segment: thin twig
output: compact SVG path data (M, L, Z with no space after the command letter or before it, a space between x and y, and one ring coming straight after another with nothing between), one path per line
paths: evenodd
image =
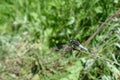
M112 21L112 19L119 16L120 14L120 9L118 9L114 14L106 19L100 26L97 30L97 31L92 34L85 43L85 46L89 45L89 44L94 37L99 33L101 32L99 31L102 31L104 27L105 29L106 24L111 21Z
M102 61L107 61L113 64L116 64L116 65L120 66L120 64L117 62L116 61L113 61L109 59L106 59L107 58L101 57L101 56L94 53L91 53L91 52L84 52L85 54L89 55L91 58L103 60ZM82 51L83 52L83 51Z

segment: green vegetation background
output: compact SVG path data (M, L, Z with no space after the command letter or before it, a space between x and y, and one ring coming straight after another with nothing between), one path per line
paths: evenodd
M68 55L64 57L59 56L64 53L62 50L54 51L57 47L63 44L68 44L70 39L74 39L78 40L82 44L91 36L108 17L112 15L120 8L120 4L119 0L89 0L91 1L85 0L0 0L0 79L3 80L33 80L119 80L120 78L120 64L119 66L120 60L120 19L119 17L112 20L111 22L107 23L106 27L95 37L87 47L91 51L91 55L94 54L94 56L87 55L81 52L77 58L74 54L77 52L68 53Z

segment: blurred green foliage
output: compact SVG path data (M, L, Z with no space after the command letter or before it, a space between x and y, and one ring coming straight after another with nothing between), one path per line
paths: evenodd
M0 18L0 23L2 27L0 29L2 34L8 33L9 34L12 32L17 32L17 33L25 31L29 32L35 39L33 40L37 40L41 37L39 36L45 35L45 33L48 33L49 35L49 45L52 46L56 44L57 43L65 43L70 39L77 39L81 41L82 42L84 42L90 35L92 33L98 28L98 25L102 23L106 18L112 14L118 9L119 5L119 3L114 3L114 1L112 0L102 0L104 1L96 0L97 1L91 0L90 2L79 0L68 0L70 1L64 0L65 1L57 0L44 0L46 1L40 0L34 0L36 1L28 0L24 0L26 1L20 0L21 1L17 0L14 1L10 0L8 1L0 1L0 14L1 20Z
M91 1L85 0L13 0L0 0L0 61L0 74L3 74L0 76L3 80L7 79L12 80L12 79L19 79L23 78L23 80L29 79L30 72L31 66L34 71L38 76L33 77L33 80L37 80L39 78L42 80L49 80L47 79L56 80L79 80L77 79L84 80L95 80L97 79L108 80L120 79L120 66L116 66L113 64L110 65L107 61L107 64L98 59L98 60L94 59L92 60L93 66L90 70L86 71L84 67L85 65L89 66L92 64L85 64L88 61L92 59L88 56L84 55L77 58L72 53L72 57L68 58L60 56L60 52L55 52L50 49L60 45L65 44L69 42L69 40L74 39L79 40L83 44L96 30L99 26L101 24L105 21L105 19L114 14L114 12L118 10L120 6L119 0L89 0ZM119 56L120 50L120 25L119 18L115 18L112 22L106 24L106 28L102 31L93 39L91 43L88 47L95 53L106 58L112 59L111 55L114 55L116 60L120 63L120 54ZM66 66L64 67L59 67L65 70L62 70L55 67L52 63L56 61L59 61L55 63L59 63L59 66ZM11 68L17 65L17 70L16 68L12 70L13 72L11 72ZM55 74L51 74L49 71L51 71ZM44 68L49 69L47 72ZM14 72L15 71L20 73L19 74ZM112 70L108 67L111 66ZM81 66L83 62L84 66ZM36 57L38 58L36 61ZM16 78L16 74L18 77Z

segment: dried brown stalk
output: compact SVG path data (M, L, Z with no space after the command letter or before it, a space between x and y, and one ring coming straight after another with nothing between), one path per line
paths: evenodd
M85 43L85 46L89 45L89 44L94 37L98 34L101 32L99 31L101 31L105 28L107 23L111 21L112 21L112 19L119 16L120 14L120 9L118 9L114 14L106 19L100 26L97 30L97 31L92 34Z

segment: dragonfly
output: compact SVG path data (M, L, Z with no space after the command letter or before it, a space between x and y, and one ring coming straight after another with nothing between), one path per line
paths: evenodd
M79 48L84 50L87 51L89 50L78 42L80 41L74 40L70 40L70 44L73 48L73 51L75 49L74 46L78 46Z
M65 53L75 50L79 52L82 50L80 49L87 51L88 53L88 49L81 44L80 43L79 41L75 40L70 40L69 43L69 45L63 45L63 55L65 55ZM78 48L77 49L77 47L78 47Z

